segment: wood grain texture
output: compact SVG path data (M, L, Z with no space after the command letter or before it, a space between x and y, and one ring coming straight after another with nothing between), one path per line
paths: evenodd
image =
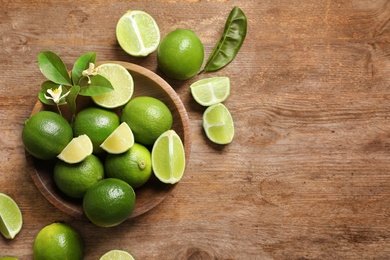
M390 2L386 0L307 0L239 1L217 0L211 1L189 0L98 1L54 1L23 0L12 1L2 0L0 4L0 166L0 191L9 194L19 203L24 217L24 228L13 241L0 237L0 255L15 255L21 259L32 259L32 244L39 230L54 221L64 222L76 228L82 236L85 244L85 259L96 259L105 252L114 248L128 250L137 259L390 259L390 126L388 117L390 110ZM117 60L135 63L158 73L156 53L141 59L129 57L118 45L115 38L115 25L120 16L128 9L143 9L155 17L163 36L177 27L193 29L205 45L206 57L211 52L222 31L226 17L234 5L238 5L248 17L248 34L241 50L232 63L220 71L199 75L187 81L168 80L180 97L189 115L192 144L191 157L184 177L166 200L147 213L110 229L97 228L88 222L72 218L53 207L40 193L32 181L26 163L21 137L23 122L30 114L43 78L37 66L37 56L40 51L49 50L57 52L69 67L83 52L96 51L98 60ZM229 146L214 145L206 139L201 126L201 119L204 108L196 104L189 93L189 85L196 80L213 76L229 76L231 81L231 95L225 103L235 120L236 136Z

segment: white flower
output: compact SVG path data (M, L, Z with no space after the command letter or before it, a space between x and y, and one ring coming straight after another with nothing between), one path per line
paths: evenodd
M94 63L89 63L89 68L83 71L82 74L82 75L87 77L88 79L88 84L92 83L91 82L90 76L92 76L97 75L97 71L95 67Z
M44 94L44 98L53 100L56 104L59 104L60 100L66 97L70 92L70 91L61 96L62 90L62 85L58 85L60 86L58 88L53 90L54 89L48 89L47 92L51 96L47 96L46 94Z

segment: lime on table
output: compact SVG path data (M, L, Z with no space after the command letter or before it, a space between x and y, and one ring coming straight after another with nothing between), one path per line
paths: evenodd
M99 95L92 96L92 99L96 104L105 108L115 108L123 105L127 103L131 98L133 94L134 90L134 84L133 79L130 73L126 68L121 65L114 63L107 63L100 65L96 68L97 74L103 76L110 81L113 87L113 90Z
M206 134L209 139L213 142L219 144L227 144L231 142L234 136L234 125L232 117L228 109L221 103L219 103L208 107L205 111L203 115L203 127Z
M169 130L165 132L158 138L153 146L151 156L152 154L152 165L153 171L155 175L158 179L164 183L174 184L178 182L182 177L184 173L185 167L185 152L184 147L182 141L178 135L174 130Z
M109 251L100 257L99 260L134 260L133 256L129 253L125 251L121 250L112 250L110 251Z
M156 22L152 16L143 11L137 10L129 10L118 20L116 28L116 36L119 44L124 51L133 56L146 56L155 51L160 43L160 33L159 28Z
M103 149L107 152L113 154L118 154L123 153L130 149L134 144L134 136L130 128L126 122L123 122L112 132L100 146Z
M12 198L5 194L0 193L0 232L8 239L12 239L20 232L23 223L22 216L21 212L16 202Z
M93 145L89 137L85 134L77 137L74 137L70 142L62 151L57 157L63 161L71 164L78 163L82 161L87 157L92 154L93 150Z
M219 103L221 103L226 100L230 93L230 81L228 77L214 77L210 78L207 78L199 80L190 85L191 94L197 103L203 106L210 106Z

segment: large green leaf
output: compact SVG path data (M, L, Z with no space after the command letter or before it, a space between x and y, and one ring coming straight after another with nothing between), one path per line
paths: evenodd
M84 77L81 81L81 88L79 94L83 96L93 96L103 94L109 92L113 90L113 87L109 80L108 80L104 77L100 75L90 76L91 82L90 84L87 83L88 79Z
M83 71L89 68L89 64L91 63L95 63L96 59L96 53L94 52L89 52L80 56L74 64L73 66L72 73L72 81L74 85L78 85Z
M53 52L49 51L43 51L45 52L41 52L38 56L38 64L41 71L46 78L53 82L61 85L65 85L70 86L71 84L70 78L68 72L64 63L58 55Z

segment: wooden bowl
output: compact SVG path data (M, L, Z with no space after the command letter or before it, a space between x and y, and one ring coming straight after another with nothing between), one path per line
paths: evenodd
M187 163L190 155L191 146L188 116L184 107L179 97L169 84L160 77L151 71L138 65L124 62L112 61L99 63L116 63L125 67L132 75L134 82L134 93L132 98L139 96L151 96L157 98L165 103L171 110L173 117L173 123L172 127L182 139L185 150ZM42 161L35 158L26 152L26 158L29 171L32 178L36 186L46 199L56 207L62 211L76 218L86 218L83 211L82 204L82 200L78 200L70 198L61 192L55 185L52 174L55 161ZM129 218L134 218L152 209L165 199L172 191L176 185L166 184L162 183L152 174L151 179L143 186L135 190L136 194L136 202L134 210ZM93 104L89 98L79 96L77 101L78 110ZM48 108L43 106L39 100L33 108L31 115L37 112Z

